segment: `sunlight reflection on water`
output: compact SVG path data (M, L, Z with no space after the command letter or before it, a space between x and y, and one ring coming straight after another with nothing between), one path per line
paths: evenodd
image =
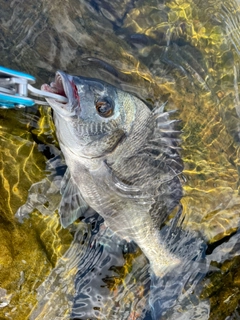
M100 319L177 319L224 319L233 313L239 302L238 278L238 233L240 208L239 191L239 83L239 3L233 0L223 1L148 1L78 1L74 0L62 2L54 1L27 1L21 4L15 1L1 1L0 26L2 37L0 57L3 65L31 73L38 78L38 84L48 81L58 68L70 73L107 80L116 86L135 94L150 106L168 100L167 109L178 109L178 118L182 120L182 157L184 161L184 175L186 180L182 202L184 219L183 226L185 231L179 235L177 249L172 243L172 250L179 250L187 259L179 271L163 279L150 279L147 260L136 247L112 236L109 230L104 230L101 219L93 216L90 224L78 223L66 231L61 231L54 213L60 200L59 185L63 172L59 171L46 178L45 161L58 153L50 114L48 110L6 111L0 110L1 129L1 188L3 195L1 202L1 236L0 271L1 287L6 289L11 299L6 307L0 310L2 319L27 319L35 304L35 291L38 287L38 302L30 319L63 319L76 318L86 311L85 319L99 314ZM31 205L27 211L31 218L20 225L12 218L18 208L25 203L30 186ZM20 262L19 249L23 260L32 266L32 277ZM211 260L216 261L208 276L202 281L208 270ZM31 212L35 206L44 216ZM205 260L204 253L206 243L210 243ZM63 168L64 163L59 163L51 169ZM26 274L22 284L20 274L24 270ZM197 259L194 250L200 254ZM19 310L15 309L20 305L24 306ZM57 177L54 185L52 177ZM36 253L32 258L31 251Z

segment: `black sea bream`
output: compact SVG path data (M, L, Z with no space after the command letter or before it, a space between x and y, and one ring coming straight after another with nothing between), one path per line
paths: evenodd
M179 177L182 170L182 164L178 151L179 132L174 129L175 120L170 120L169 116L171 112L164 112L164 106L156 108L152 111L138 98L102 81L80 77L71 76L59 71L54 82L50 85L44 84L41 89L63 95L68 98L68 103L63 104L53 99L47 99L54 112L54 120L58 139L68 167L62 189L62 199L59 210L62 224L65 228L79 217L84 215L91 207L104 218L105 225L119 236L129 241L133 241L138 245L149 260L152 270L157 276L162 276L168 270L179 263L180 259L168 251L159 233L159 228L173 209L178 205L182 195L182 189Z

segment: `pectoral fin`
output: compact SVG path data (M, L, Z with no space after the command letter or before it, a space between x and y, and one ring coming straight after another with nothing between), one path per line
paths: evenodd
M69 170L70 169L67 169L62 182L61 189L62 199L60 203L59 209L59 213L61 222L61 225L65 228L75 221L76 220L81 217L85 217L85 214L90 210L92 210L85 201L82 196L77 186L71 177Z

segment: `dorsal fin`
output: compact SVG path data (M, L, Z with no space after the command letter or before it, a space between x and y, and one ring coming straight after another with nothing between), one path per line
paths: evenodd
M150 184L156 188L154 199L155 200L151 207L150 214L153 220L159 226L163 223L174 208L178 205L182 195L182 186L179 177L181 175L183 168L183 164L179 152L181 139L180 138L181 131L180 131L175 127L181 120L171 120L170 115L177 111L174 110L166 111L164 109L166 102L164 104L154 109L149 119L149 123L148 127L152 130L152 132L145 144L140 151L141 157L146 158L146 166L152 168L150 172L155 172L156 178Z

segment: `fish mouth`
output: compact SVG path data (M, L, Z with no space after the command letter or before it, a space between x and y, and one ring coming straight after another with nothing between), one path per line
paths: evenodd
M47 101L52 108L58 113L69 116L74 114L75 115L76 108L79 106L80 107L79 99L78 90L73 80L73 76L71 76L67 74L62 71L57 71L56 73L54 82L51 82L50 85L46 84L41 85L41 90L49 92L67 98L67 102L61 102L56 98L46 98Z

